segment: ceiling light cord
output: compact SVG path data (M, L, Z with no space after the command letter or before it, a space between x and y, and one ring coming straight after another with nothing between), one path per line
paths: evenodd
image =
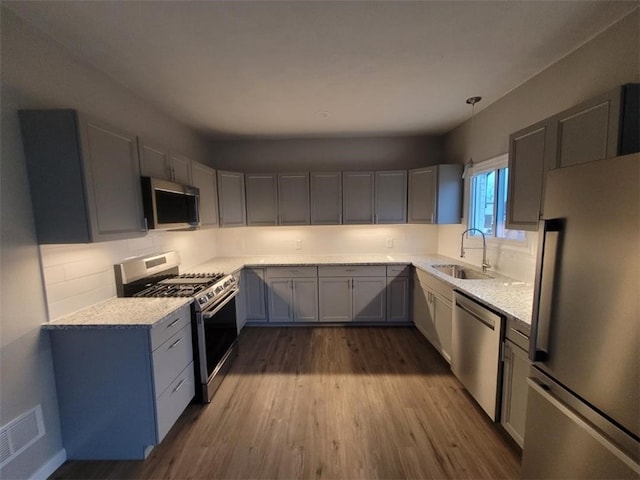
M471 153L470 158L465 164L462 174L462 179L465 179L473 167L473 161L472 156L473 148L473 124L475 104L481 101L482 97L478 96L470 97L466 100L466 103L471 105L470 131L469 149Z

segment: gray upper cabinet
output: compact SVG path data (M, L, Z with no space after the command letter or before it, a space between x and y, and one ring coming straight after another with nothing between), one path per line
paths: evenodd
M242 226L246 225L245 191L244 178L244 174L236 172L220 171L220 169L217 173L218 196L219 202L219 221L221 227L229 227Z
M374 223L374 172L368 171L363 172L343 172L343 224L370 224Z
M407 219L407 171L401 170L399 171L379 171L375 172L375 223L382 224L395 224L406 223Z
M24 110L19 113L37 233L39 243L81 243L103 241L141 236L145 234L140 187L140 170L136 137L121 130L83 116L72 110Z
M277 211L278 205L277 198L277 183L275 174L245 174L247 225L256 226L269 226L277 224Z
M278 175L278 223L281 225L302 225L310 223L309 180L309 173L284 173Z
M441 224L456 224L461 222L462 202L462 182L461 178L462 170L462 165L438 165L429 167L411 170L409 171L408 190L408 223Z
M191 167L192 163L190 159L181 155L171 152L170 151L169 160L169 165L172 179L174 182L186 185L191 185L192 179Z
M168 150L153 144L144 139L138 137L138 144L140 167L141 175L170 181L172 179L171 175L169 155Z
M620 120L621 90L619 88L606 94L569 109L554 117L554 123L557 129L556 164L560 168L601 159L618 156L618 135Z
M528 230L536 230L542 207L542 198L544 190L544 180L546 172L555 167L554 149L552 147L555 143L555 130L551 119L535 124L511 135L509 143L509 170L507 212L507 227L511 229Z
M618 88L523 129L511 135L509 143L509 187L507 209L507 228L536 231L543 206L545 174L551 170L639 151L638 98L639 84L630 84Z
M341 172L317 172L310 174L310 191L311 213L311 224L318 224L333 225L342 223L342 176Z
M199 197L200 223L201 227L208 227L218 225L218 206L216 176L216 171L213 169L197 162L192 161L190 166L191 178L190 184L199 189Z

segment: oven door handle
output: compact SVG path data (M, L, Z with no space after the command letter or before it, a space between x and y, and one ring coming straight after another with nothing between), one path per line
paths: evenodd
M221 303L216 304L212 310L207 310L203 311L201 315L203 319L209 319L212 317L221 309L234 298L238 295L239 291L238 289L234 289Z

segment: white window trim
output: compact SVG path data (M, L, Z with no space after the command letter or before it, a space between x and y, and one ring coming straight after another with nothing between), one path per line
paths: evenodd
M465 186L464 184L466 202L464 207L466 215L463 221L465 228L470 228L471 191L471 180L473 176L488 171L508 167L508 152L474 164L471 170L465 179ZM536 248L537 236L534 232L525 231L525 241L520 241L490 236L486 237L487 247L493 249L501 249L528 254L534 257ZM481 244L480 236L469 236L468 240L470 245Z

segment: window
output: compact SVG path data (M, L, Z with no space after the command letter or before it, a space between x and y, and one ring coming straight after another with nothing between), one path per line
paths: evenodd
M526 241L525 231L506 229L506 208L508 185L508 169L506 155L492 160L478 164L474 169L470 184L471 189L470 200L469 228L475 228L483 232L485 236L520 241ZM477 231L468 233L477 235Z

